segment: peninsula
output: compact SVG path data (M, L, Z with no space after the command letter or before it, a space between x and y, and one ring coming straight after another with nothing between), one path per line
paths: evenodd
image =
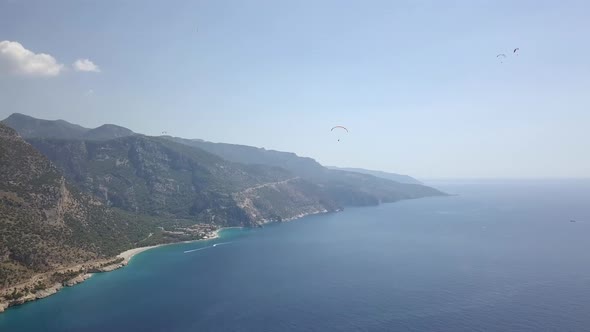
M361 173L327 169L314 160L289 153L244 146L165 136L154 137L142 135L117 125L104 125L91 130L62 120L42 120L19 114L14 114L0 123L0 309L51 295L64 286L70 286L85 280L93 273L109 271L125 266L134 254L158 245L212 238L219 229L226 227L257 227L270 222L284 222L312 214L340 211L347 206L363 206L445 194L437 190L423 185L397 182Z

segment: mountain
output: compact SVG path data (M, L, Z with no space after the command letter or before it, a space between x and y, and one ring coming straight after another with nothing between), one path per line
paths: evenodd
M424 184L411 176L399 174L380 171L370 170L359 168L343 168L331 166L326 166L326 168L335 170L339 170L353 172L365 174L376 176L376 177L390 180L402 183L413 184Z
M79 189L93 194L107 205L135 213L170 219L181 219L224 226L254 226L273 220L285 220L304 214L332 211L341 208L318 187L281 168L262 165L246 165L230 162L203 150L160 138L135 135L107 141L44 139L29 139L30 143L56 164Z
M128 215L106 207L103 203L89 195L82 193L70 184L53 164L32 146L24 141L14 130L0 123L0 289L13 285L25 280L35 274L54 270L94 260L112 257L123 250L130 248L140 239L146 237L155 226Z
M339 170L327 169L312 158L300 157L293 153L283 152L241 145L221 143L214 143L201 140L164 136L163 138L190 146L199 148L231 161L246 164L259 164L283 168L300 177L320 186L324 194L343 206L363 206L429 196L445 195L436 189L419 184L402 183L368 174Z
M129 129L119 126L111 124L105 124L94 129L89 130L83 134L82 138L88 140L107 140L134 135L134 132Z
M165 136L164 138L187 145L199 148L221 157L226 160L245 164L260 164L274 166L283 168L301 176L313 175L321 173L325 171L324 167L312 158L300 157L294 153L269 150L249 146L223 143L214 143L196 139L187 139Z
M36 138L26 142L12 129L0 123L0 312L7 305L17 304L35 298L35 293L55 284L60 285L89 271L120 263L114 256L132 247L197 239L219 226L255 226L272 221L283 221L309 214L339 210L340 206L324 194L318 186L302 179L281 168L261 165L245 165L230 162L202 150L162 139L137 135L105 141L72 139Z
M355 172L327 169L312 159L300 157L295 154L243 146L167 137L147 137L115 125L104 125L94 129L88 129L60 120L53 121L37 119L14 113L0 124L0 312L6 307L49 295L65 285L76 283L89 272L108 270L122 266L123 258L115 258L118 253L133 247L198 239L209 235L220 226L257 226L273 221L285 221L311 214L340 210L344 206L360 206L444 194L437 190L423 185L402 183Z
M63 120L44 120L35 118L19 113L14 113L1 122L14 129L24 138L38 137L51 138L56 138L69 139L82 137L89 129L68 122Z
M14 113L1 122L14 129L25 139L32 138L78 139L95 140L107 140L134 135L134 132L126 128L111 124L106 124L93 129L86 128L63 120L46 120L34 118L20 113Z
M283 219L293 216L278 214L271 218L267 210L272 206L264 203L271 200L270 194L263 195L264 201L256 202L261 206L266 206L261 210L249 208L250 218L222 216L232 209L223 209L224 213L207 207L206 213L192 207L192 200L206 194L206 202L216 202L214 206L229 207L238 200L241 207L250 205L237 199L237 191L242 189L235 185L242 180L253 185L265 182L271 183L280 182L278 187L295 195L296 190L283 188L288 185L292 186L293 182L281 182L287 178L295 178L308 183L300 187L309 190L303 197L313 197L313 211L338 209L342 206L362 206L428 196L445 195L436 189L422 185L402 183L368 174L325 168L313 159L299 156L295 154L241 145L208 142L202 140L163 136L159 139L136 135L128 129L112 125L105 125L95 129L85 131L81 136L72 138L73 133L64 142L63 137L52 137L47 135L47 130L30 125L37 119L29 118L25 127L21 122L16 131L26 130L27 139L64 170L67 177L81 188L97 195L111 206L119 207L128 211L205 221L209 214L215 214L219 225L235 222L241 224L257 223L268 218ZM253 167L258 167L267 178L258 176L260 183L246 177L238 180L227 174L211 171L216 168L208 164L204 169L207 175L193 165L201 165L204 159L210 161L213 155L217 157L217 163L228 162L227 169L239 169L245 174L252 174ZM195 181L201 186L203 178L193 179L202 175L207 181L213 179L216 186L221 184L233 186L232 190L226 188L204 192L202 187L196 186L182 189L180 194L170 190L165 194L158 192L162 188L168 188L166 183L156 183L149 176L157 178L159 174L164 177L158 180L171 179L182 188ZM177 170L175 164L170 164L170 150L173 156L191 155L189 168ZM136 162L126 166L122 164L112 164L112 160L123 160L134 161L137 154L144 156L146 165ZM271 174L278 174L280 169L285 173L279 178L272 178ZM11 118L19 116L13 114L6 121L12 123ZM288 199L284 197L283 202L289 206ZM144 173L145 168L152 170L148 174ZM48 120L39 120L47 126ZM296 200L294 206L302 203ZM145 150L143 145L152 149ZM259 193L248 192L255 196Z

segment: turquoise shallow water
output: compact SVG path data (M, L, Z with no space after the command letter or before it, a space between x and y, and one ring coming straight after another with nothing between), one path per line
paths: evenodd
M135 257L127 268L95 276L86 282L43 300L13 308L0 315L0 331L559 331L589 331L590 325L590 181L539 181L494 183L438 183L439 188L460 196L421 199L365 208L352 208L340 213L308 217L298 221L252 230L231 229L223 232L221 238L212 241L168 246L145 252Z

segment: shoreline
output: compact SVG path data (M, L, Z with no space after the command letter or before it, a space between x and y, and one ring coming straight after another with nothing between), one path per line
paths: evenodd
M0 314L10 307L17 306L29 302L39 300L57 293L64 287L71 287L85 281L90 278L96 273L101 273L110 272L124 267L128 265L132 258L141 253L159 247L213 240L220 238L219 233L224 230L237 228L242 229L247 228L242 226L232 226L230 227L222 227L211 232L211 235L206 238L147 246L134 248L126 250L113 257L80 264L72 267L56 270L33 276L29 280L18 285L0 291L0 297L5 297L0 302ZM20 296L14 299L7 298L9 289L18 289L19 292L53 274L72 269L78 270L76 274L69 273L68 278L58 282L55 282L49 286L37 291ZM290 218L287 218L277 223L289 222L303 218L310 215L323 214L330 212L326 210L299 214ZM263 226L269 222L258 225Z
M206 238L170 243L166 243L150 246L133 248L122 252L115 256L110 258L79 264L73 267L63 268L56 271L52 271L33 276L30 280L9 288L2 290L5 293L0 293L0 297L4 296L5 300L0 300L0 314L10 307L17 306L25 303L42 299L55 294L65 287L71 287L81 283L92 277L96 273L104 273L113 271L124 267L128 265L132 258L141 253L152 249L165 246L213 240L220 237L219 232L226 229L234 227L227 227L225 228L220 228L212 232L211 236ZM53 274L72 269L78 270L78 273L60 282L55 282L41 290L26 294L14 299L6 299L9 289L18 289L20 291L34 285L41 280Z
M160 244L156 245L143 247L139 247L127 250L121 253L116 256L118 258L122 258L123 260L121 264L126 265L130 262L133 257L141 253L155 248L173 245L192 243L200 241L207 241L216 239L220 237L219 232L226 229L235 228L244 228L242 227L224 227L216 230L212 232L213 234L211 237L200 239L169 243Z

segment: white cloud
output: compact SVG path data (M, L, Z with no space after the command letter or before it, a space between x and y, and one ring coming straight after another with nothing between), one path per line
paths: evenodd
M73 66L76 71L91 72L100 72L100 71L99 67L90 60L88 59L79 59L74 62Z
M0 42L0 75L4 72L15 74L19 74L33 76L58 76L63 69L63 64L59 64L54 57L48 54L40 53L35 53L25 48L20 43L5 40Z

